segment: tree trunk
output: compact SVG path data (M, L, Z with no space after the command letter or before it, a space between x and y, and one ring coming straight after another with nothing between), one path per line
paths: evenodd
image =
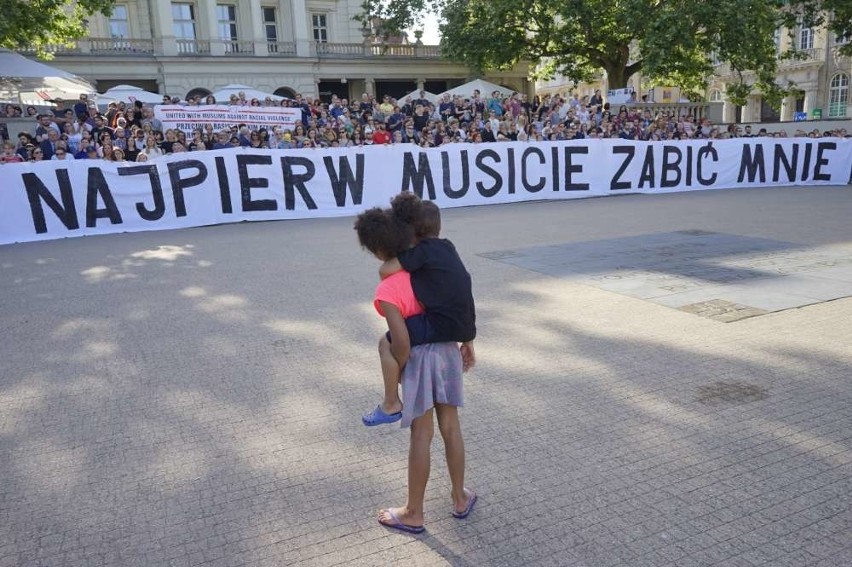
M608 89L619 89L627 87L627 80L630 78L626 76L626 69L624 65L613 64L615 65L609 65L604 67L608 80Z

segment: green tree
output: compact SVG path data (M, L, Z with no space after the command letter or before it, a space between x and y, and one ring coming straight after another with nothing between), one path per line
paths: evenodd
M86 18L95 13L111 14L114 0L0 0L0 47L14 50L23 48L32 49L42 58L50 58L49 46L66 44L87 34Z
M794 29L799 21L815 25L826 23L836 33L852 33L852 0L628 0L364 0L361 21L382 21L385 34L413 27L425 10L435 11L441 16L442 53L451 59L465 63L476 71L507 69L524 60L533 64L539 77L548 78L558 73L580 83L605 70L611 88L623 88L632 75L639 71L652 84L676 84L688 92L703 93L715 62L725 62L740 80L727 94L742 103L753 87L761 90L770 102L778 103L789 86L775 84L779 59L798 57L794 51L778 54L772 37L779 25Z

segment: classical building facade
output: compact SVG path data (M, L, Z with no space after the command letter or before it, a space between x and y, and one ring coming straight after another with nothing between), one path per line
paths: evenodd
M825 28L811 28L801 27L794 30L778 29L775 35L776 50L779 55L791 49L799 51L797 58L780 60L777 83L785 88L794 83L795 94L787 97L783 102L780 111L772 108L757 90L750 95L745 106L738 106L729 101L725 95L727 86L739 80L726 63L716 65L714 75L708 79L707 101L711 103L723 103L722 121L726 123L793 121L797 119L835 119L852 118L852 94L849 89L852 78L852 57L840 55L839 49L851 39L838 37ZM575 91L581 96L590 94L598 87L605 93L607 89L605 74L599 82L577 85L560 75L549 81L540 81L535 84L536 94L560 94L567 96ZM633 87L640 96L646 92L642 87L642 78L639 73L629 79L628 86ZM753 81L754 77L747 73L743 75L746 81Z
M739 107L728 102L724 95L727 85L737 80L726 64L717 65L715 75L711 80L708 92L708 100L724 102L724 118L726 122L754 122L791 121L797 118L830 118L834 119L852 117L852 99L850 95L850 77L852 73L852 58L839 55L839 48L848 42L849 38L838 37L825 28L800 27L794 30L780 29L775 32L776 52L780 54L794 48L800 54L797 58L780 60L777 83L785 88L793 82L798 93L785 98L779 112L769 106L758 92L753 93L744 107ZM747 81L753 78L746 76Z
M420 87L437 93L472 79L469 68L440 58L439 47L401 41L382 43L374 33L354 19L360 9L360 0L118 0L111 17L95 16L89 21L89 36L76 42L75 46L56 48L53 64L94 82L100 92L118 84L131 84L156 92L183 98L190 94L211 92L228 84L244 84L266 92L287 96L299 93L326 98L333 94L353 98L364 93L399 96ZM521 92L533 94L526 66L519 66L508 72L488 74L487 79Z

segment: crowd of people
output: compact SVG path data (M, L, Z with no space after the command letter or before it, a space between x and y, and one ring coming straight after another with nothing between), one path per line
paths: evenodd
M785 131L770 133L762 128L754 133L749 125L732 124L722 128L708 119L687 113L655 112L648 104L636 103L612 109L597 92L588 97L550 95L530 100L519 92L504 97L498 90L486 96L475 90L471 96L444 96L435 104L421 93L400 101L386 95L380 98L365 94L353 101L333 96L328 104L310 96L276 101L272 97L248 99L243 92L231 95L226 104L236 106L279 106L301 108L301 121L292 129L281 126L253 129L243 124L215 132L211 124L188 133L175 129L164 129L150 104L113 102L102 112L85 94L72 104L57 100L55 110L41 113L35 108L8 104L3 111L7 117L31 116L37 123L34 133L24 132L3 144L0 163L29 162L48 160L100 159L110 161L146 161L166 154L241 147L280 149L363 146L389 144L412 144L426 148L453 143L528 142L612 138L649 141L754 137L788 137ZM206 105L218 103L214 97L195 97L186 101L164 95L162 104ZM847 136L846 130L812 131L798 130L795 135L804 137Z

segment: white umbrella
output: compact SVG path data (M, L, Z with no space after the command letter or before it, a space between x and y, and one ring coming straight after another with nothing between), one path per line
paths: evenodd
M96 92L94 86L84 79L62 70L28 59L22 55L0 48L0 102L7 103L43 105L57 98L70 99L78 99L80 94L92 95Z
M162 103L163 95L153 93L131 85L118 85L97 96L98 104L107 104L111 102L123 102L130 103L137 100L147 104L157 104Z
M444 92L440 96L447 94L453 96L458 95L471 97L473 94L474 90L479 90L482 98L489 99L494 91L499 91L502 97L508 97L512 95L514 91L489 82L481 79L477 79L464 84Z
M280 101L283 97L261 91L246 85L236 84L232 84L221 88L211 94L216 98L218 103L227 104L231 95L238 95L243 92L247 103L256 98L262 102L268 97L276 101Z

